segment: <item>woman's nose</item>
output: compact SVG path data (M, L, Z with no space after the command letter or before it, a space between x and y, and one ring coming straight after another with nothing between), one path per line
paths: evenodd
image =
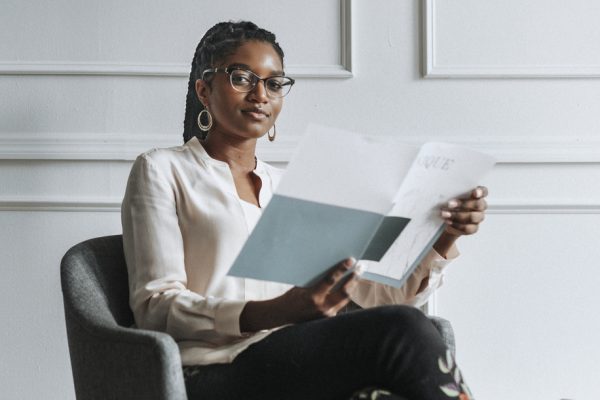
M268 93L266 87L266 82L263 80L259 80L254 87L250 92L251 96L257 100L257 101L264 102L268 101Z

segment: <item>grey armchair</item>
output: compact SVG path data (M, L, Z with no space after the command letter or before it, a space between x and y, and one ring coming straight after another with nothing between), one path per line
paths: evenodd
M61 279L70 356L76 395L77 399L114 399L187 400L178 347L171 336L158 332L129 328L133 323L133 316L128 304L128 280L122 245L121 234L88 240L73 247L66 253L61 262Z
M73 246L64 256L61 263L61 279L69 350L76 395L77 399L172 400L187 400L178 348L172 337L164 333L132 328L133 316L128 304L128 280L123 251L121 234L91 239ZM432 321L450 348L454 352L454 337L450 322L433 316ZM384 398L370 392L357 394L353 398Z

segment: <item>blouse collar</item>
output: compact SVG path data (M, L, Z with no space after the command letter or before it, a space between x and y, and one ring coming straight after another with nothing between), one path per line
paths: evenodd
M212 158L207 152L200 142L197 137L193 136L185 145L190 147L194 152L204 163L218 167L227 167L229 170L229 166L226 162ZM265 164L261 160L257 158L256 161L256 167L254 171L256 174L260 175L265 173Z

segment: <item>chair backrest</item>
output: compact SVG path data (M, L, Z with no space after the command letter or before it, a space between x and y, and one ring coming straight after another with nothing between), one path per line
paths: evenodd
M70 318L76 318L78 323L92 326L129 326L133 324L133 315L128 303L128 280L125 260L123 252L122 235L116 235L96 238L77 244L66 253L61 262L61 279L67 324Z
M122 399L127 400L187 400L181 366L179 351L173 338L164 333L130 328L134 321L128 299L128 279L121 234L91 239L74 246L64 256L61 263L61 279L70 357L76 395L77 399L86 400Z

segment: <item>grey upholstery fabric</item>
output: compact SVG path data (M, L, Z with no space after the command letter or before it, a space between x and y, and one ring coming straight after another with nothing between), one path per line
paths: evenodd
M121 234L87 240L70 248L61 261L61 279L70 356L77 400L105 399L182 400L187 400L178 348L171 336L163 333L132 328L133 316L128 304L128 281ZM448 321L438 317L430 317L450 349L454 352L454 338L452 328ZM386 398L384 394L378 397L371 388L355 395L357 399Z
M121 235L90 239L71 248L63 258L61 265L61 279L70 356L77 399L114 399L187 400L178 348L173 339L168 334L126 327L133 325L133 316L128 304L128 282Z
M449 321L443 318L435 316L428 316L431 321L440 333L446 345L455 357L455 339L454 332L452 326Z

